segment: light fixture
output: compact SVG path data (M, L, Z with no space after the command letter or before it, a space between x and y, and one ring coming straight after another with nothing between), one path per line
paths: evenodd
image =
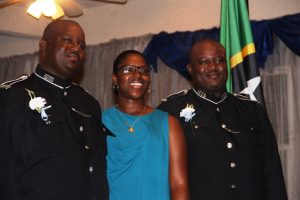
M41 15L42 14L47 17L51 17L54 20L64 16L64 12L60 5L53 0L37 0L31 4L27 10L27 13L36 18L39 19Z

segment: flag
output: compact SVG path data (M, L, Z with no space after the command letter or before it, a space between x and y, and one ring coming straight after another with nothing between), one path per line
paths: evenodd
M262 90L261 80L258 66L256 65L255 54L255 47L252 34L248 13L247 6L245 0L222 0L221 9L221 18L220 39L220 43L225 47L226 51L226 56L228 72L228 79L226 87L229 92L238 93L242 93L248 95L250 99L255 100L259 102L264 106L264 100Z

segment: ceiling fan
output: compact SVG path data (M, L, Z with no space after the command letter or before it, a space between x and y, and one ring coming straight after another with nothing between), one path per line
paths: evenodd
M79 4L74 0L52 0L54 1L61 7L64 13L69 17L77 17L83 14L83 12ZM0 0L0 8L2 8L15 4L27 1L29 0ZM127 0L88 0L90 1L111 3L118 4L123 4L127 3ZM39 0L30 0L33 2Z

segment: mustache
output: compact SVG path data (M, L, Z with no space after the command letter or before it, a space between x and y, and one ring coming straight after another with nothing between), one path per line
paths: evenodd
M80 55L77 50L69 50L69 52L68 50L66 54L69 56L70 55L74 55L80 58Z

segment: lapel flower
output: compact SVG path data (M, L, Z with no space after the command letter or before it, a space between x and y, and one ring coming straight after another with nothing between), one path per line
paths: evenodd
M46 105L46 100L44 98L40 97L36 97L32 98L29 102L29 107L33 110L35 110L39 112L40 113L41 113L41 109Z
M196 114L194 113L195 111L193 104L189 105L188 103L186 107L187 108L182 109L180 113L180 117L184 117L185 118L185 122L189 122Z
M30 106L31 110L35 110L39 113L41 114L41 118L45 121L48 122L48 116L46 112L46 108L47 109L51 108L51 105L50 105L46 107L45 106L47 102L45 101L47 100L41 97L35 97L35 93L33 91L26 89L31 100L29 102L29 108Z

